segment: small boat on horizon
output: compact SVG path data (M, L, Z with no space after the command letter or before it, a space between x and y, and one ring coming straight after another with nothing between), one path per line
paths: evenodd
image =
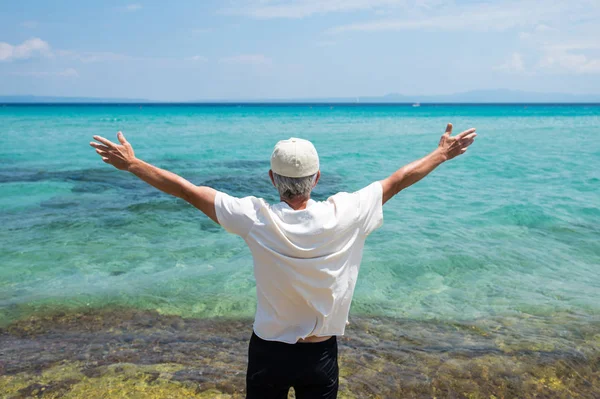
M420 107L420 103L418 101L417 103L413 103L412 106L413 107Z

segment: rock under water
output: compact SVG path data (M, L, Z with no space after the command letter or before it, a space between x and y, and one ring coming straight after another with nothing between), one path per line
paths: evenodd
M0 398L244 398L248 342L253 324L249 319L188 319L147 311L119 308L56 313L33 316L14 322L0 330ZM475 323L457 323L404 320L374 317L353 317L345 336L339 339L340 353L340 398L600 398L600 323L577 325L565 321L565 329L549 328L547 320L535 319L482 320Z

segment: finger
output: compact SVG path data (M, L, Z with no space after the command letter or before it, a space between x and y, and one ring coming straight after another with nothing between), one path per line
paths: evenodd
M127 141L122 133L122 132L119 131L117 134L117 137L120 142L120 143L124 145L127 144Z
M104 157L106 157L110 154L106 151L104 151L102 150L96 149L96 152L100 155Z
M102 143L111 148L115 148L117 145L109 140L100 136L93 136L94 139Z
M472 133L470 134L465 136L460 140L470 140L474 139L477 135L476 133Z
M458 139L461 139L466 136L470 134L475 132L477 130L474 128L472 128L462 132L456 136L454 136Z
M449 136L451 135L452 129L453 128L452 123L448 123L445 131L444 135Z
M465 147L466 148L462 148L460 152L462 154L463 154L469 149Z
M467 136L466 136L459 140L458 141L461 146L464 146L465 144L466 143L470 143L467 145L470 145L475 139L476 135L472 134Z
M93 148L99 149L105 151L109 151L110 149L109 147L102 145L98 143L92 142L90 142L90 146L95 147Z
M461 141L461 146L465 148L471 145L474 141L472 138L471 140L467 140Z
M102 157L102 160L106 163L110 163L108 158L104 157Z

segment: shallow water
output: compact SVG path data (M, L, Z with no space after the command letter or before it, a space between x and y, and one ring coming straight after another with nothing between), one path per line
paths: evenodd
M198 317L227 316L252 317L255 305L251 260L242 240L227 234L188 204L167 196L100 161L88 144L93 133L113 138L116 130L123 130L140 158L178 173L198 184L205 184L238 196L256 195L275 202L275 192L267 177L271 149L276 140L295 135L313 140L320 153L323 177L314 194L319 200L339 191L352 191L388 175L398 167L434 149L446 122L453 121L457 131L473 126L478 127L479 139L464 157L447 164L385 206L383 227L369 237L352 308L354 314L381 315L413 319L468 320L491 316L548 316L556 312L570 312L584 318L598 315L600 304L600 106L316 106L9 106L0 108L0 225L0 320L4 323L39 309L95 307L110 304L157 310L162 313Z
M211 388L235 397L243 385L245 347L256 302L251 260L243 240L229 235L189 205L172 198L101 162L88 144L94 133L115 139L114 132L122 129L140 158L235 196L256 195L275 202L275 192L267 177L269 155L276 140L293 136L313 140L321 156L322 178L313 196L319 200L337 192L357 190L432 150L449 120L458 131L475 125L480 136L466 155L441 167L429 177L399 195L384 207L384 226L368 238L350 317L357 321L344 339L345 395L392 397L394 392L421 397L521 397L519 390L536 397L591 397L598 394L600 282L600 106L309 106L93 106L0 106L0 282L1 370L16 395L26 396L40 385L80 398L103 386L122 386L120 393L144 384L158 397L162 389L191 389L197 396ZM165 340L167 335L181 357L154 356L152 339ZM128 317L147 317L148 326L135 324L125 341L118 337ZM81 385L89 359L101 366L92 385ZM89 321L73 323L84 311L101 325L86 330ZM70 377L59 376L64 361ZM210 377L198 380L194 373L199 370ZM172 319L185 327L168 327ZM97 347L82 346L82 342L97 342ZM199 354L190 361L184 353Z
M152 311L138 311L121 308L37 316L15 323L0 332L1 364L0 389L8 398L43 397L85 398L94 397L127 398L244 398L247 345L251 331L251 319L183 319L178 316L164 316ZM541 318L484 319L467 323L400 320L383 317L352 317L345 337L339 339L340 398L592 398L600 396L600 320L581 324L570 315L561 315L562 329L555 330L556 321ZM540 334L547 336L543 343L536 339Z

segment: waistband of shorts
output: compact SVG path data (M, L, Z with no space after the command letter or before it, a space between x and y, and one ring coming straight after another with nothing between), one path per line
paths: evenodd
M288 347L288 348L295 347L306 349L314 348L313 349L323 348L335 345L337 342L337 336L333 335L328 339L323 341L317 342L298 342L291 344L286 342L266 340L261 338L253 331L251 340L253 339L264 344L267 344L275 346Z

